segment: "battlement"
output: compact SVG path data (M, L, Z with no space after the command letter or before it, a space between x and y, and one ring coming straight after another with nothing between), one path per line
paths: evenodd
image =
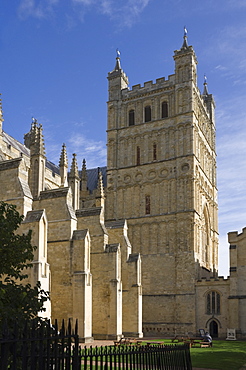
M209 282L224 282L229 280L230 279L229 275L226 279L224 276L219 276L217 277L212 277L206 278L208 277L202 277L201 279L197 280L197 283L206 282L206 283Z
M237 231L233 231L228 233L228 239L229 243L231 243L238 237L245 237L246 235L246 228L245 226L242 230L242 232L240 233Z
M122 92L122 96L123 98L127 98L134 97L134 95L144 94L148 92L160 89L171 88L174 86L175 82L175 75L169 75L167 80L163 77L159 78L154 82L151 80L146 82L145 81L143 86L140 85L142 84L133 85L131 90L128 88L123 89Z

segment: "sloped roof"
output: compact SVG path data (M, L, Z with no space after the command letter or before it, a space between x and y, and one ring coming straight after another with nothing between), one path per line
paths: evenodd
M103 185L105 189L107 185L107 168L105 165L104 167L100 167L86 170L87 174L87 186L89 191L91 192L97 188L98 182L98 171L101 171L103 179ZM79 175L81 178L81 171L79 171Z
M30 156L30 150L23 144L22 144L18 141L9 135L5 132L3 130L3 139L7 144L12 146L13 147L21 153L25 154L26 156Z
M87 169L87 186L89 191L91 192L97 188L98 180L98 173L99 169L102 173L103 179L103 185L105 189L107 185L107 167L105 166L103 167L94 168L90 169ZM21 153L22 153L27 156L30 157L30 149L25 146L25 145L21 143L5 132L3 130L3 140L9 145L10 145ZM54 173L58 174L60 173L59 168L59 167L47 159L46 160L46 167ZM81 171L79 171L79 174L81 178Z
M8 144L6 145L10 145L21 153L23 154L29 157L30 157L30 149L25 146L25 145L21 143L5 132L3 130L3 140ZM46 160L46 167L56 174L59 174L59 167L47 159Z

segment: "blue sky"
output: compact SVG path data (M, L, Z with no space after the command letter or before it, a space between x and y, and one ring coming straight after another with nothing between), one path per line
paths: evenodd
M71 164L71 154L76 151L80 167L84 157L87 161L87 168L106 165L106 125L107 75L114 67L117 47L121 52L121 64L130 81L130 86L161 77L167 77L174 72L173 53L182 46L184 25L188 30L188 43L193 46L198 58L198 85L202 91L204 74L206 74L209 92L213 94L216 102L217 148L220 247L219 274L228 276L228 254L227 231L239 231L246 226L246 194L245 190L246 168L246 93L245 88L246 78L246 0L171 0L1 0L0 27L0 48L1 52L0 73L0 89L4 114L4 130L22 142L24 133L29 132L32 116L43 124L47 157L58 165L62 142L66 143Z

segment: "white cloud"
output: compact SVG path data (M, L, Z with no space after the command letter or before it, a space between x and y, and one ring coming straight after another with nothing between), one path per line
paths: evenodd
M59 4L60 0L21 0L18 10L18 14L21 19L27 19L28 17L32 17L41 19L45 19L49 17L53 13L54 9L55 6Z
M83 135L73 133L65 142L67 151L69 166L69 170L71 165L72 154L76 152L79 170L82 166L82 160L86 158L87 168L101 167L106 165L106 143L102 141L96 141ZM53 138L46 135L45 145L46 149L47 158L52 162L58 165L61 151L62 147L62 143L59 145L53 142Z
M66 0L70 2L71 6L71 10L74 18L78 18L83 21L83 16L84 12L90 8L94 9L98 12L107 16L113 21L117 22L118 26L131 26L148 4L152 0L82 0ZM21 3L19 7L19 15L23 20L29 17L42 18L48 18L52 13L54 16L54 9L60 2L60 0L21 0ZM68 13L64 16L68 17Z
M220 29L218 33L214 32L203 51L205 58L214 64L214 70L216 74L220 73L223 78L230 80L232 80L234 85L244 84L245 80L242 76L246 74L246 58L245 54L246 44L246 29L245 22L243 23L239 21L236 25L230 26L226 26ZM214 52L216 49L216 53Z
M88 5L93 5L96 1L97 0L72 0L73 3L77 3L83 5L90 6Z
M246 176L246 105L245 107L246 96L242 94L233 98L229 95L227 100L218 102L217 117L217 155L218 177L219 213L219 219L220 245L219 249L220 261L220 265L219 270L221 274L228 275L228 256L229 252L227 238L227 233L235 230L241 233L241 229L246 226L246 194L245 190Z
M110 17L111 20L118 22L119 26L126 26L130 27L149 3L151 0L118 0L117 3L113 0L101 0L100 4L102 12Z
M245 0L228 0L228 4L230 8L237 9L246 8L246 4Z
M40 4L36 4L35 0L22 0L18 10L19 16L23 19L27 18L30 16L32 16L38 18L43 18L44 16L44 14L42 6Z
M82 161L85 157L87 164L87 168L91 168L101 166L106 166L106 145L104 141L96 141L74 132L68 140L67 150L69 154L76 153L77 155L79 166L81 166ZM73 151L71 153L70 147Z

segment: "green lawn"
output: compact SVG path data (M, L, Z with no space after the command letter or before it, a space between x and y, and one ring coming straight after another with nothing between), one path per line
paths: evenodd
M239 370L242 366L246 364L246 341L229 341L213 340L213 347L209 348L201 348L197 347L191 348L191 358L193 367L209 369L224 370ZM164 344L171 344L171 340L165 340L153 340L155 341L164 342Z
M221 341L213 341L213 347L209 348L191 348L191 352L192 366L199 368L205 368L223 370L239 370L246 362L246 341Z
M195 347L190 350L191 354L192 366L195 368L200 368L222 370L239 370L242 366L246 364L246 341L228 341L214 340L212 348L203 348ZM165 344L171 344L171 340L166 340L161 339L159 340L151 340L151 342L159 342ZM143 344L147 344L144 341Z

